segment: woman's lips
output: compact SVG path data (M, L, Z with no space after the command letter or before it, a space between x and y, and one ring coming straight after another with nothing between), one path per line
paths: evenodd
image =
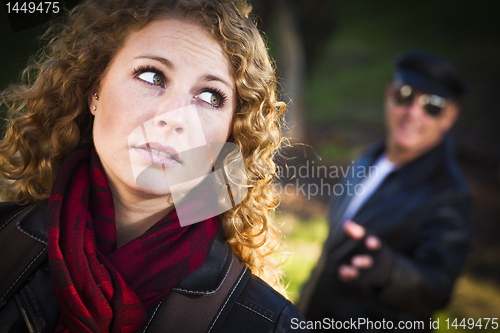
M134 147L138 154L143 158L152 164L164 167L175 166L182 164L182 162L179 158L178 152L172 147L163 145L157 142L149 142L136 147Z

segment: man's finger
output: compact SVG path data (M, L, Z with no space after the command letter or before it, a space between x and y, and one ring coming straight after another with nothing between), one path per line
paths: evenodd
M358 240L364 237L365 233L365 228L356 223L352 221L346 221L344 224L344 229L348 235L352 238L356 240Z
M365 243L366 248L373 251L379 250L381 248L382 244L379 238L376 236L371 235L366 238Z
M341 265L339 268L338 272L338 276L341 281L345 282L349 282L359 277L359 272L357 268L351 266L345 265Z
M368 269L372 267L373 265L373 258L369 255L357 255L352 257L351 262L354 267L362 269Z

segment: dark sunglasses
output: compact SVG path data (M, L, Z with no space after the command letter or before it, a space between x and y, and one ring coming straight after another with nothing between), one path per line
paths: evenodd
M418 102L429 115L435 117L439 116L443 112L446 101L445 99L439 96L431 94L423 94L418 97ZM411 86L407 85L403 85L395 88L394 95L394 99L397 104L402 105L411 105L413 102L416 94L414 90Z

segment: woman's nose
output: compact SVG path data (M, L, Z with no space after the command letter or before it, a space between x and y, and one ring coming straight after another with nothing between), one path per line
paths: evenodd
M178 108L180 109L170 110L158 115L154 119L154 125L164 131L174 132L178 134L181 134L185 132L187 124L187 120L183 112L183 108Z
M196 109L190 103L189 96L180 97L179 96L175 98L166 98L159 106L158 112L154 119L154 125L162 131L165 131L180 134L184 133L187 129L188 123L188 119L193 116L193 109Z

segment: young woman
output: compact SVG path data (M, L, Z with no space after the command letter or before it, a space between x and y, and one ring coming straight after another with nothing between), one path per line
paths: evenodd
M0 172L3 200L0 209L0 262L3 276L0 288L0 331L29 332L134 332L138 331L281 332L292 330L292 319L301 320L302 316L293 305L269 286L281 291L278 271L270 256L279 246L279 233L268 217L278 202L272 189L275 167L272 159L282 140L279 133L280 115L285 107L276 97L276 78L262 38L249 16L249 6L225 0L119 0L99 1L84 2L70 13L67 24L54 26L49 30L50 40L41 57L24 71L28 78L23 85L12 86L2 94L2 106L10 112L5 136L0 145Z

